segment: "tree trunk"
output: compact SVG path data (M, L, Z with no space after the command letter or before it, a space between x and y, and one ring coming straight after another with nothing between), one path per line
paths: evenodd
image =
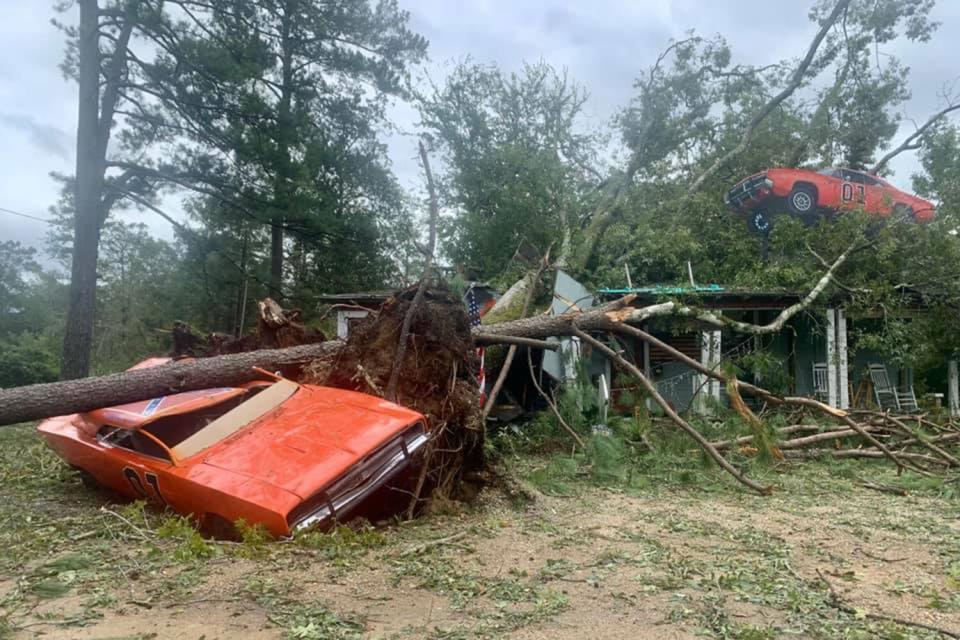
M221 356L174 364L158 368L95 378L0 390L0 425L87 410L150 398L175 392L237 383L256 377L251 367L275 368L278 364L288 364L337 355L342 344L339 340L319 344L273 350L264 350L229 356ZM479 344L515 343L517 339L539 339L554 336L567 336L590 331L608 332L629 323L639 323L656 316L681 316L755 335L778 332L789 318L809 307L830 282L834 273L853 249L852 245L830 267L813 289L799 302L784 310L773 322L761 326L732 321L716 314L672 302L661 303L639 308L629 306L635 297L630 295L585 312L563 314L559 316L540 316L473 328L473 339ZM813 400L802 398L780 399L761 389L739 381L739 387L771 401L808 405L840 418L892 459L897 459L845 415ZM720 374L691 360L688 364L706 374L716 376Z
M283 249L284 229L288 221L286 214L290 206L292 177L290 155L292 119L292 100L294 76L291 34L293 13L289 2L285 5L281 31L281 81L277 120L277 136L276 140L278 159L274 184L273 204L276 211L271 221L271 239L270 280L272 295L282 300L283 269L284 257Z
M98 257L100 204L103 177L102 160L97 158L99 119L99 77L100 61L97 0L79 0L80 15L78 40L79 86L75 194L74 230L70 292L60 372L61 379L72 379L87 376L89 371L96 293L96 270Z
M96 377L0 390L0 425L12 424L58 415L64 415L132 402L190 390L236 385L262 376L252 368L257 367L272 371L337 354L343 345L340 340L280 349L260 350L237 354L179 361L155 367Z

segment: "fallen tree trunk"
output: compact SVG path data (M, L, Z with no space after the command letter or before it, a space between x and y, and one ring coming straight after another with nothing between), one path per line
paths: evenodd
M283 349L270 349L198 359L182 360L154 367L101 376L0 390L0 426L80 412L137 401L190 390L236 385L260 377L253 367L271 370L280 370L336 355L344 345L340 340Z

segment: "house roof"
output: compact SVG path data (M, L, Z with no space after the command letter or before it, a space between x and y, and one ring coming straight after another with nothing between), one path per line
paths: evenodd
M606 300L614 299L630 294L635 296L635 304L647 304L669 297L695 298L699 306L730 310L745 309L750 310L781 309L799 301L804 294L785 291L762 291L730 288L715 284L687 286L659 285L629 288L602 288L597 291L598 296Z
M371 291L355 292L332 294L322 294L316 297L317 302L335 304L353 304L366 306L372 304L380 304L395 293L391 290L384 290L380 291Z
M363 306L369 306L381 304L395 294L395 290L374 290L370 291L353 292L330 294L321 294L315 298L319 303L336 304L353 304ZM491 291L495 291L492 286L484 282L468 282L467 290L472 288L479 289L486 289Z

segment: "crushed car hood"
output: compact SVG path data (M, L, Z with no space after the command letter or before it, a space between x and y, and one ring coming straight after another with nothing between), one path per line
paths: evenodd
M335 389L305 385L280 407L256 420L246 428L201 454L203 463L265 482L305 498L337 478L346 470L420 418L419 414L366 395Z

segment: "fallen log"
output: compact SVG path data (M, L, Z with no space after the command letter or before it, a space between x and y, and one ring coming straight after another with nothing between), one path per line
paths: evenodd
M239 384L260 377L253 367L273 370L305 364L318 359L335 358L344 345L339 339L325 342L278 349L266 349L194 359L185 359L152 368L59 382L0 389L0 426L81 412L143 400L184 391ZM530 338L493 334L475 336L475 342L486 345L501 344L516 344L533 348L557 350L558 344Z
M87 411L191 390L235 385L260 377L253 367L271 370L282 370L316 360L335 356L344 344L338 340L279 349L268 349L206 358L181 360L149 368L94 377L20 387L0 390L0 425L7 425L55 416Z
M799 449L795 450L787 450L783 452L787 458L816 459L825 457L844 458L864 458L877 459L887 457L884 452L876 449ZM947 462L939 458L925 454L898 452L898 457L915 462L923 462L940 466L950 466Z

